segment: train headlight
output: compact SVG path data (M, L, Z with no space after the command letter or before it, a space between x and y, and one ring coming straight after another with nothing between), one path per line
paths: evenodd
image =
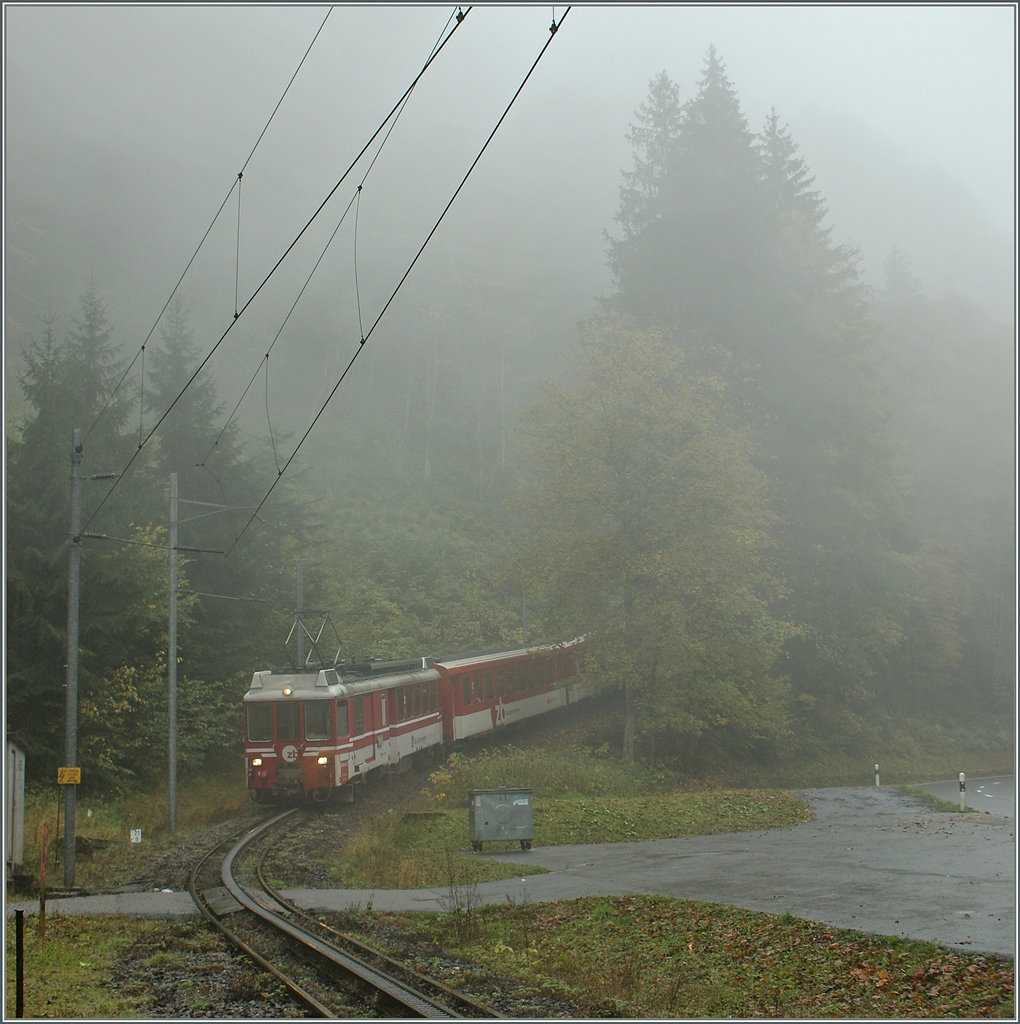
M253 758L251 761L251 765L254 767L258 767L263 764L262 758Z
M317 765L324 765L328 764L328 756L320 756L317 760Z
M285 686L282 691L284 696L290 696L294 690L289 686Z

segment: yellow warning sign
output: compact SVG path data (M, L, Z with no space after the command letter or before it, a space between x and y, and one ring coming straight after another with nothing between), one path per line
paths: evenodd
M76 785L81 783L81 767L58 767L57 772L57 783L60 785Z

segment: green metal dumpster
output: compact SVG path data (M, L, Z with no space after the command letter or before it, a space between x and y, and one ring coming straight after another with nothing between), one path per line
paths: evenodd
M533 809L532 790L503 788L490 790L473 790L468 793L470 838L473 850L481 852L483 842L489 840L502 840L519 841L522 850L530 850L533 838Z

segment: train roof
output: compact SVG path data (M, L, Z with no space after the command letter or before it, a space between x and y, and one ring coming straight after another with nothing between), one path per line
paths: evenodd
M522 645L464 653L441 659L421 658L388 661L367 659L342 663L339 669L333 668L302 672L294 671L277 673L270 670L254 672L248 691L244 695L244 701L265 701L285 699L316 699L339 698L393 687L438 680L440 675L433 666L437 664L448 670L493 663L516 657L533 656L557 650L567 650L581 643L585 637L580 636L536 645ZM289 687L291 692L283 692Z
M342 677L335 669L327 669L316 672L306 672L274 673L270 671L259 671L254 673L248 690L244 696L244 701L277 701L290 698L297 700L340 698L392 687L440 680L440 674L432 667L420 667L412 671L394 672L371 677Z
M474 664L484 664L504 660L508 658L540 654L556 650L566 650L580 643L583 637L574 637L560 641L536 645L518 646L464 653L445 658L436 658L436 664L448 669L455 669Z

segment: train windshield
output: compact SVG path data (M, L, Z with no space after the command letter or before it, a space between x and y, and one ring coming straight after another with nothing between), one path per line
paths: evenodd
M328 740L332 738L332 732L330 719L331 701L310 701L305 703L304 708L305 739L310 741L317 740Z
M292 742L299 740L298 713L298 705L294 703L278 703L277 708L277 741Z
M267 703L249 703L247 707L247 716L248 738L250 742L272 742L272 706Z

